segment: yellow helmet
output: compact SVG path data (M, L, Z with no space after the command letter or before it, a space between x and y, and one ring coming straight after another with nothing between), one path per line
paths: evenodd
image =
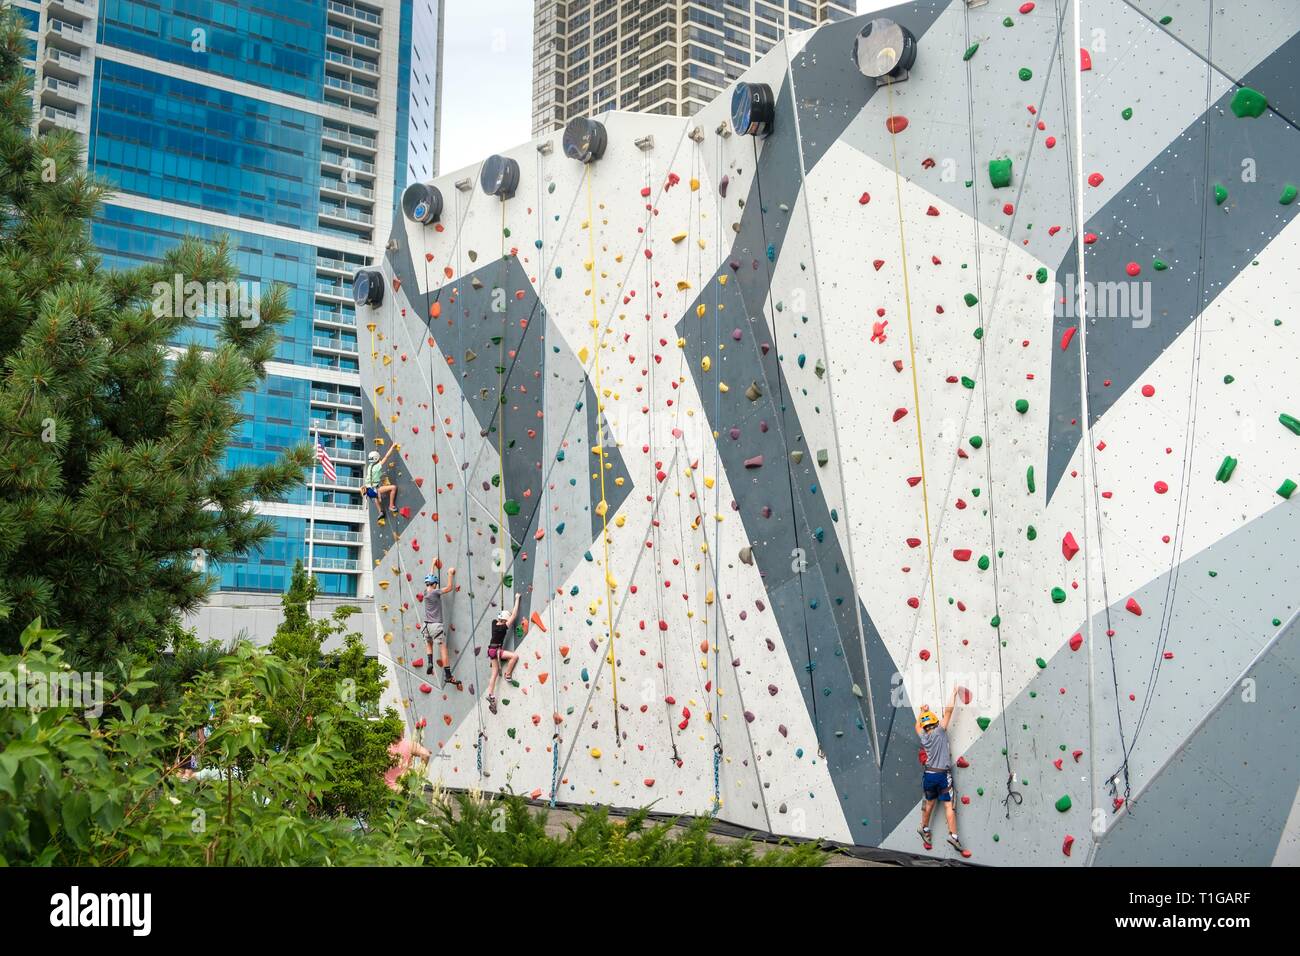
M923 729L929 729L940 724L939 718L929 709L923 709L919 716L919 723Z

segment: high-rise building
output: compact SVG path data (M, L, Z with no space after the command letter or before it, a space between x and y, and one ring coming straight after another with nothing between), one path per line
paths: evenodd
M337 467L333 482L320 474L282 503L265 503L258 509L276 524L276 534L261 551L213 569L221 579L214 606L271 606L287 586L294 562L310 555L324 594L365 598L371 592L362 490L363 458L358 352L367 333L357 328L350 281L358 268L369 264L387 235L405 183L437 174L443 21L439 0L82 0L16 0L31 28L37 129L68 128L84 137L88 168L117 189L92 227L108 266L127 267L158 258L184 235L229 237L242 282L263 290L273 282L288 286L292 314L265 382L245 399L246 420L229 452L229 465L263 463L317 433ZM214 324L199 320L186 341L210 342Z
M616 109L678 115L694 115L786 34L852 16L857 0L562 0L536 0L534 8L533 135L564 127L566 120Z

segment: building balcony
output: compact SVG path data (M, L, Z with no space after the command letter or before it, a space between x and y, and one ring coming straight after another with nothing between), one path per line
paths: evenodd
M89 46L92 42L92 38L89 32L81 27L66 21L51 17L47 20L45 37L47 44L54 41L78 51Z
M359 408L363 406L360 396L345 393L335 393L319 389L311 389L311 402Z
M363 543L363 535L359 532L345 532L332 530L318 529L312 531L309 523L309 528L307 538L316 542L350 544L359 545Z
M375 167L373 163L356 157L336 155L323 151L321 160L323 165L343 170L348 170L373 176L375 172Z
M353 354L358 354L358 347L356 342L330 338L314 337L313 342L313 349L317 350Z
M40 110L38 120L39 131L45 132L52 128L59 128L80 131L79 112L52 106L43 106Z
M41 64L43 75L51 75L70 80L76 80L90 75L90 65L88 57L84 57L77 53L50 46L46 46Z
M377 87L350 81L327 73L324 78L325 86L334 89L353 95L359 96L378 101L379 95Z
M366 184L358 182L348 182L323 176L321 183L322 190L339 194L346 197L357 197L367 199L373 199L374 189Z
M325 124L322 128L322 138L374 150L377 148L377 141L375 137L336 128Z
M339 2L339 0L329 0L327 8L330 13L335 13L378 26L382 21L378 14L356 7L349 3Z
M379 75L378 64L336 51L326 49L325 58L329 63L338 65L345 68L355 70L377 76Z
M332 448L328 447L326 449L333 461L337 464L363 464L366 460L366 454L361 450L336 447Z
M337 475L335 480L331 481L322 474L318 468L315 480L312 487L331 489L359 490L362 486L362 479L357 477Z
M319 217L369 225L373 224L374 220L373 214L367 211L352 207L333 206L322 204L319 213Z
M368 49L377 51L380 47L379 41L375 38L333 25L327 25L326 35L328 37Z
M77 105L89 105L89 92L77 82L73 81L61 80L52 76L46 76L40 86L41 101L42 105L54 106L75 111Z
M341 329L356 329L355 315L347 315L337 312L318 310L313 314L315 323Z
M352 297L352 290L350 284L337 283L329 283L317 281L315 289L317 295L322 295L345 299L351 301Z
M360 561L349 559L317 558L313 556L309 570L317 572L323 571L327 572L360 573Z
M348 419L320 419L312 418L311 427L316 430L335 434L356 435L362 435L362 423Z

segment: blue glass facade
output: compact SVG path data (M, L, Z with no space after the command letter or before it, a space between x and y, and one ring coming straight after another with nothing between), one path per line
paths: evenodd
M276 532L257 553L213 568L223 589L278 593L286 589L294 562L310 556L324 592L356 596L363 570L362 442L358 344L350 276L374 259L409 176L430 179L436 171L436 110L440 77L441 7L434 0L100 0L94 19L65 4L43 15L37 0L19 0L39 37L44 17L60 18L46 33L49 50L33 45L49 84L42 91L41 126L79 127L86 139L87 164L116 191L93 224L93 236L109 267L126 268L159 259L183 237L228 238L241 281L257 295L276 283L287 286L290 313L265 383L242 400L243 422L227 454L228 466L264 464L317 434L335 462L337 479L327 482L319 470L284 502L262 508ZM199 319L174 344L212 346L216 324Z

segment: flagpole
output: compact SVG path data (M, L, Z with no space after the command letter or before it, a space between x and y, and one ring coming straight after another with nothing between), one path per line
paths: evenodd
M308 537L307 572L309 578L314 577L314 528L316 501L316 473L319 462L316 449L319 445L319 433L317 427L312 427L313 445L313 463L310 487L310 499Z

